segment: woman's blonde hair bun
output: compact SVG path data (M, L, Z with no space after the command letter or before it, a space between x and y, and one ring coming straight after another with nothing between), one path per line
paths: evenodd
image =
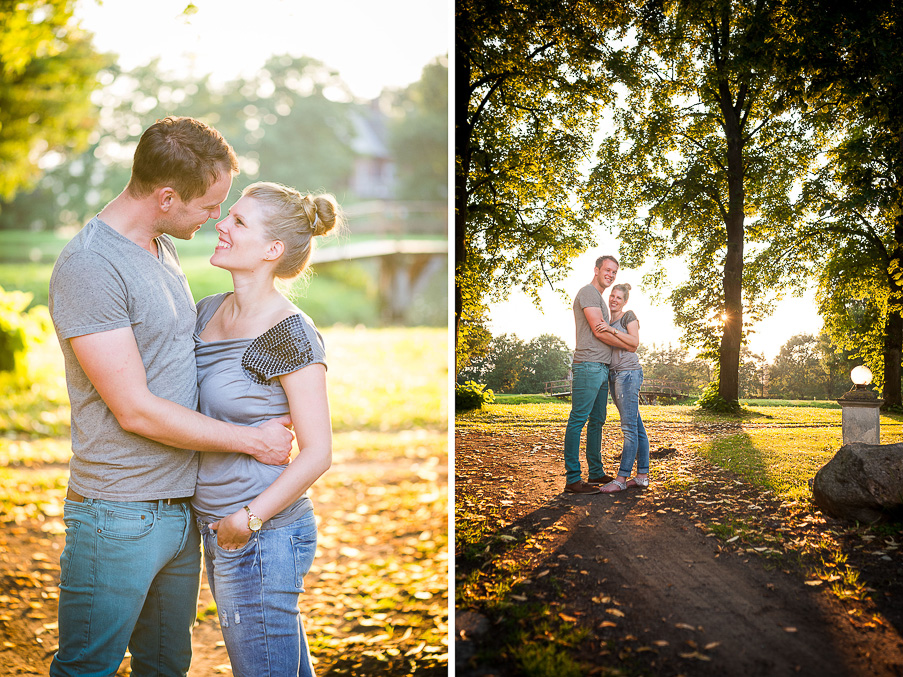
M285 250L276 268L276 276L283 279L291 279L299 275L306 269L312 254L312 237L326 235L335 229L344 227L344 217L334 195L326 193L303 195L295 189L275 182L257 182L244 189L242 195L254 198L263 205L266 216L265 226L271 238L284 242Z

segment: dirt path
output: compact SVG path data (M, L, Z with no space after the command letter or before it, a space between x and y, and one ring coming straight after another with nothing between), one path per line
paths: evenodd
M492 522L492 532L509 538L491 545L501 553L492 561L517 560L524 579L510 598L525 604L545 603L562 619L590 630L575 655L597 675L615 667L630 674L726 676L816 675L820 676L903 675L903 557L894 545L876 555L837 523L796 511L696 458L684 445L719 431L648 427L651 438L676 449L653 458L652 487L613 495L570 495L564 493L561 433L502 435L460 431L456 436L456 504ZM519 672L486 650L502 622L478 603L468 607L466 602L455 610L462 621L456 627L456 674L470 676L513 675ZM863 600L840 600L826 582L812 580L812 551L801 549L800 542L829 539L849 557L832 570L856 566L870 592ZM761 541L749 535L724 541L712 530L733 520L756 525ZM619 439L609 430L603 446L607 470L615 467Z

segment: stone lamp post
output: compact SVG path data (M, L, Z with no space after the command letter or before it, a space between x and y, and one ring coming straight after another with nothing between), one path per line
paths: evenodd
M874 445L880 445L880 406L884 403L884 399L879 399L876 393L867 387L872 379L872 372L865 366L857 366L851 372L850 377L854 384L853 388L837 400L842 409L842 431L843 445L859 442Z

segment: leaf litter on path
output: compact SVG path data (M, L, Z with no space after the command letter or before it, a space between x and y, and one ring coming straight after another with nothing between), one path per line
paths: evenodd
M571 654L586 666L599 666L601 645L607 666L614 655L638 655L637 645L628 637L645 637L644 664L655 674L668 674L691 657L697 665L693 674L729 674L731 653L750 654L741 637L721 637L722 627L736 622L709 623L705 590L672 611L668 601L674 589L647 590L677 564L704 580L713 566L726 567L744 581L751 597L732 612L754 618L756 604L772 619L770 627L760 628L763 640L782 648L791 637L803 635L816 648L775 657L792 671L807 655L827 666L825 674L853 674L862 669L888 675L903 667L903 587L888 574L882 592L844 598L826 588L829 575L813 575L816 565L842 567L868 558L863 551L865 531L824 518L809 505L784 501L702 460L690 448L705 438L696 426L684 436L679 425L662 429L646 424L658 454L653 454L651 489L612 496L563 494L562 429L515 436L469 429L456 432L455 471L456 506L467 505L469 514L479 517L485 535L478 577L456 541L458 613L472 609L493 617L492 589L504 584L503 571L492 569L497 551L533 581L528 590L512 587L514 604L544 604L585 624L592 634ZM656 549L656 538L666 531L707 545L688 561L678 546L671 562L663 562L669 551ZM603 451L606 467L616 467L620 436L605 428ZM516 650L499 646L499 633L494 633L496 662L481 667L508 676L502 657L513 658ZM510 468L515 468L520 503L504 505L500 499ZM566 564L573 556L601 546L606 556L594 556L578 570ZM603 595L619 602L624 617L619 624L599 602ZM678 648L689 629L705 636L693 652ZM610 548L615 541L628 551L636 548L635 538L642 534L651 549L627 554ZM492 534L508 533L512 525L527 537L520 541L492 540ZM896 558L886 572L900 571L899 549L882 549L882 556ZM833 632L849 638L838 648L826 638ZM705 434L736 433L736 425L723 430L712 427ZM458 674L480 669L472 658ZM778 603L792 610L784 615L768 606ZM733 608L728 587L719 601ZM826 580L822 586L804 586L805 580ZM861 622L860 618L882 618L887 623ZM535 451L527 461L520 451L526 447ZM661 622L678 615L669 627ZM817 646L820 636L828 648ZM807 613L792 613L795 606Z

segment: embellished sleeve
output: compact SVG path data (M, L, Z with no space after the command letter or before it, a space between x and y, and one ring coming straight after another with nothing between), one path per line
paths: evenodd
M286 374L316 363L326 365L323 338L310 321L302 314L296 314L287 318L254 340L243 354L242 361L243 371L257 384L266 384L275 377Z
M623 315L621 324L626 330L629 324L634 321L638 322L638 318L632 310L628 310Z

